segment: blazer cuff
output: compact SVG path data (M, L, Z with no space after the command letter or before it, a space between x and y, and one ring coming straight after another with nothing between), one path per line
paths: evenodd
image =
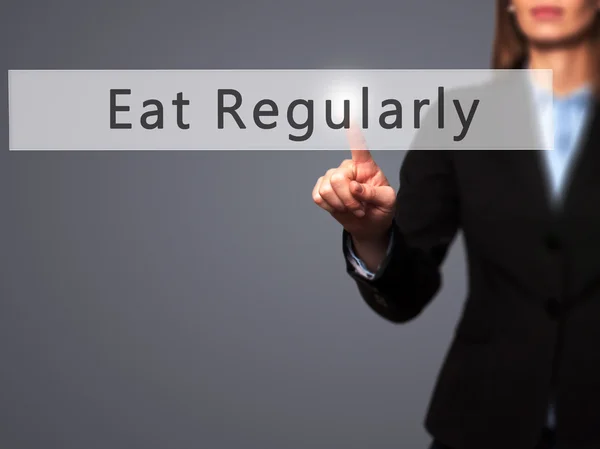
M343 252L345 257L347 270L348 274L356 280L362 283L372 284L381 278L386 269L389 265L393 255L400 247L404 246L404 240L394 221L390 229L390 240L385 257L374 273L368 270L362 261L356 255L353 248L351 235L344 228L343 233Z

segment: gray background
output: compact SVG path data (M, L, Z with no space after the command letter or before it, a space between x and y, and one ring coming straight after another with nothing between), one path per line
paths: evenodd
M429 395L465 296L464 259L461 245L455 245L445 266L445 289L419 320L404 326L389 324L367 309L343 266L340 227L311 201L311 189L318 176L350 155L344 152L247 152L9 153L7 107L0 108L0 205L0 273L0 447L14 449L355 448L420 448L429 444L422 423ZM365 1L171 1L155 2L21 1L3 1L0 12L1 82L7 86L7 69L69 69L358 68L487 68L490 57L494 2L425 0ZM402 152L375 152L375 157L396 186ZM6 89L0 90L1 102L7 104Z

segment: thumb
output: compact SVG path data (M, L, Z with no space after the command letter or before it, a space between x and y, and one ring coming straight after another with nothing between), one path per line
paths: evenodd
M350 187L352 193L358 200L375 205L376 206L388 209L392 209L395 202L396 196L394 189L390 186L375 186L368 184L352 181Z

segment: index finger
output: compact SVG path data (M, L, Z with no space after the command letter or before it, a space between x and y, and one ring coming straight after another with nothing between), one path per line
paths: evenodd
M351 125L348 129L347 134L352 156L352 160L357 163L361 163L368 162L372 161L372 156L370 152L367 147L364 137L359 129L356 125Z

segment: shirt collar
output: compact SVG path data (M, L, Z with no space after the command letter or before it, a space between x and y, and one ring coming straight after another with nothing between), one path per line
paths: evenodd
M545 106L552 102L567 105L585 106L592 97L592 89L590 83L586 84L567 94L561 95L556 95L550 88L541 85L533 79L533 75L530 74L529 82L532 89L534 98L540 106Z

